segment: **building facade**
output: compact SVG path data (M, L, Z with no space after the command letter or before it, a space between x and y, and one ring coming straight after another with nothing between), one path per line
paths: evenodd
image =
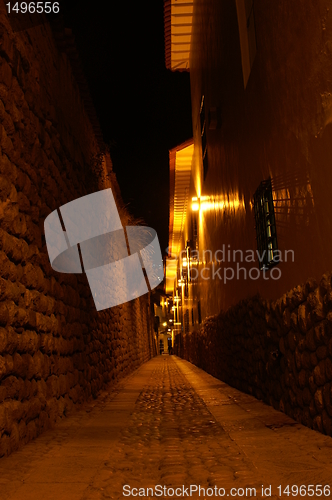
M166 66L173 71L190 71L192 107L193 139L170 152L170 219L169 238L170 252L167 269L167 292L181 297L181 330L191 329L203 319L258 293L265 298L276 299L288 290L312 277L318 279L332 267L332 198L329 193L332 183L331 161L332 157L332 4L330 0L309 1L293 4L285 0L274 2L259 0L219 0L180 2L169 0L165 2L165 38ZM190 165L181 176L181 153L191 157Z

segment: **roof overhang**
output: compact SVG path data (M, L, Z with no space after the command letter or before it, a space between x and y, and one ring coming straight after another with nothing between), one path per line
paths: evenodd
M167 257L166 260L166 294L173 294L174 290L174 284L177 277L177 263L178 263L177 259L169 257Z
M194 148L193 138L169 151L170 181L170 203L169 226L169 255L174 257L178 255L181 249L181 243L186 216L188 203Z
M164 27L165 49L165 58L166 68L175 71L189 71L189 62L192 28L193 6L193 0L164 0Z

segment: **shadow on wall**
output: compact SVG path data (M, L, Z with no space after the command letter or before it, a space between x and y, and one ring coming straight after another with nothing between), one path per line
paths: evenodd
M258 296L243 301L216 316L207 318L199 330L176 338L175 353L203 369L217 378L244 392L251 394L269 404L310 428L332 436L332 272L323 275L319 284L311 278L303 285L296 287L275 301L267 301Z

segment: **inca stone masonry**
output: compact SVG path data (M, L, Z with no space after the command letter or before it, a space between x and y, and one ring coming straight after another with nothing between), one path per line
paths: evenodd
M111 187L116 197L123 224L134 223L124 208L109 155L105 152L84 80L77 66L77 57L70 32L62 30L55 31L47 24L14 34L2 9L0 15L0 280L0 457L8 454L54 424L58 419L89 398L96 395L105 385L129 373L155 354L150 308L150 299L147 295L124 305L96 313L85 275L59 274L51 269L46 249L43 224L46 216L61 205L94 191Z

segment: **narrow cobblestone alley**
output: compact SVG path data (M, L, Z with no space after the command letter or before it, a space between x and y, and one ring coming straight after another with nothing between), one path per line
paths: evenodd
M118 499L141 492L132 488L152 488L156 486L188 488L192 485L206 489L206 494L192 491L192 498L209 498L214 487L225 488L225 496L235 496L232 488L244 488L242 496L250 496L249 488L256 488L256 496L261 497L262 484L266 488L271 485L272 498L278 498L278 485L328 485L331 480L330 456L332 445L332 439L306 428L261 402L226 385L189 363L174 356L158 356L145 364L116 387L114 391L103 392L97 400L58 424L54 430L46 432L21 450L0 461L1 500L31 500L69 500ZM150 491L145 498L153 498ZM180 498L187 497L185 492Z
M248 0L159 0L155 2L108 2L106 12L102 2L7 2L0 2L0 500L94 500L142 498L331 498L332 467L332 0L280 1Z

